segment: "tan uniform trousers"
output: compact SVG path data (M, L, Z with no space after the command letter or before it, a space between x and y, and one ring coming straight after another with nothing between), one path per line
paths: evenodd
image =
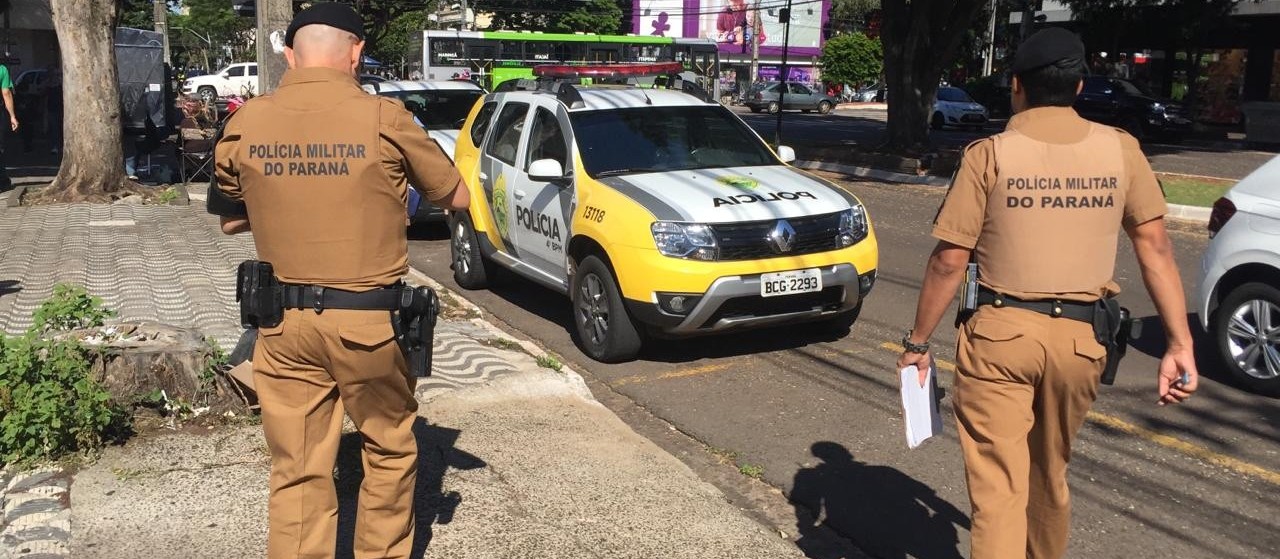
M1023 309L982 306L961 329L957 353L958 361L954 404L972 508L971 559L1054 559L1064 556L1069 529L1070 503L1066 474L1073 440L1095 398L1106 350L1095 341L1091 325L1067 318L1056 318Z
M404 358L394 340L389 312L328 309L319 314L311 310L288 309L280 326L260 330L254 357L255 385L261 405L263 427L272 457L270 480L268 558L332 558L335 554L338 505L333 475L345 410L363 437L363 479L359 490L354 542L354 558L408 558L414 535L413 500L417 469L417 444L412 430L417 406Z

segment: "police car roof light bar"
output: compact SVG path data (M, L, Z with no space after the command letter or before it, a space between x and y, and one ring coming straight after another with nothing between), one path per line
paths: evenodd
M562 79L587 78L620 78L653 76L677 74L685 70L679 62L668 62L666 63L626 63L591 65L538 65L532 69L535 76Z

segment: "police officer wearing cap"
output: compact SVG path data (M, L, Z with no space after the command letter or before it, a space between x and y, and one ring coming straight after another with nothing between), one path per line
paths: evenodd
M925 370L931 362L928 341L961 284L972 256L978 267L977 309L959 325L954 405L972 508L972 559L1059 558L1066 552L1070 510L1066 473L1072 442L1096 396L1108 354L1088 319L1120 289L1112 279L1120 230L1131 238L1145 283L1160 316L1168 344L1158 369L1158 404L1183 402L1196 390L1197 378L1181 283L1163 220L1166 210L1162 191L1135 139L1120 130L1083 120L1071 107L1082 86L1086 55L1079 37L1058 27L1034 33L1019 49L1012 65L1012 116L1004 132L969 145L931 230L938 242L927 264L913 329L906 334L898 367L915 365Z
M468 207L468 194L450 160L397 101L364 93L355 79L364 43L362 19L347 5L320 2L298 13L287 29L284 53L289 67L275 92L252 99L232 115L216 148L216 188L209 210L220 215L224 233L252 232L259 258L270 264L283 288L283 317L277 325L261 327L253 360L255 387L261 404L263 426L271 454L268 557L334 557L338 509L333 474L345 412L363 436L364 475L359 494L354 546L355 558L409 557L414 533L413 499L417 468L417 445L412 429L418 409L404 355L397 345L387 298L407 271L406 206L408 182L435 204L455 211Z

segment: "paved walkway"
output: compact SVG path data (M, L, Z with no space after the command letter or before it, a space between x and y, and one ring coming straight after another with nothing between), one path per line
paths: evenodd
M793 545L742 514L678 460L640 436L592 398L581 378L571 371L545 369L540 347L516 340L481 319L458 317L441 321L437 329L433 375L419 382L415 393L422 405L418 431L422 461L418 491L419 536L414 549L439 557L472 558L545 557L783 558L801 556ZM121 447L107 448L99 459L73 475L51 468L20 472L0 469L0 559L183 557L221 559L261 557L265 551L268 460L260 426L245 426L142 434ZM60 281L81 284L128 320L150 320L201 330L229 348L240 333L234 305L234 271L239 261L254 257L251 236L223 236L203 207L79 205L0 209L0 331L17 334L30 324L30 314ZM353 532L352 508L360 478L359 438L346 435L335 472L341 502L339 548L349 547Z

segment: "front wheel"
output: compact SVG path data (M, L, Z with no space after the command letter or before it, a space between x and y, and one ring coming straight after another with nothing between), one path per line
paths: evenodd
M1230 292L1215 313L1211 326L1212 335L1225 365L1231 374L1250 389L1270 394L1280 394L1280 289L1267 284L1254 282L1241 285Z
M203 103L207 105L213 103L217 97L216 89L210 86L200 86L197 91L198 95Z
M827 114L831 111L832 107L831 103L827 101L822 101L818 103L817 108L818 113L823 115Z
M585 258L578 267L572 279L570 288L578 345L591 358L604 363L614 363L633 360L638 354L643 342L640 332L627 313L618 286L610 269L598 256L593 255Z
M781 110L781 105L777 101L773 102L770 102L767 107L767 112L770 114L778 114Z
M495 265L481 253L478 237L468 213L464 211L452 213L450 226L451 234L451 257L454 279L464 289L474 290L488 287L496 272Z

